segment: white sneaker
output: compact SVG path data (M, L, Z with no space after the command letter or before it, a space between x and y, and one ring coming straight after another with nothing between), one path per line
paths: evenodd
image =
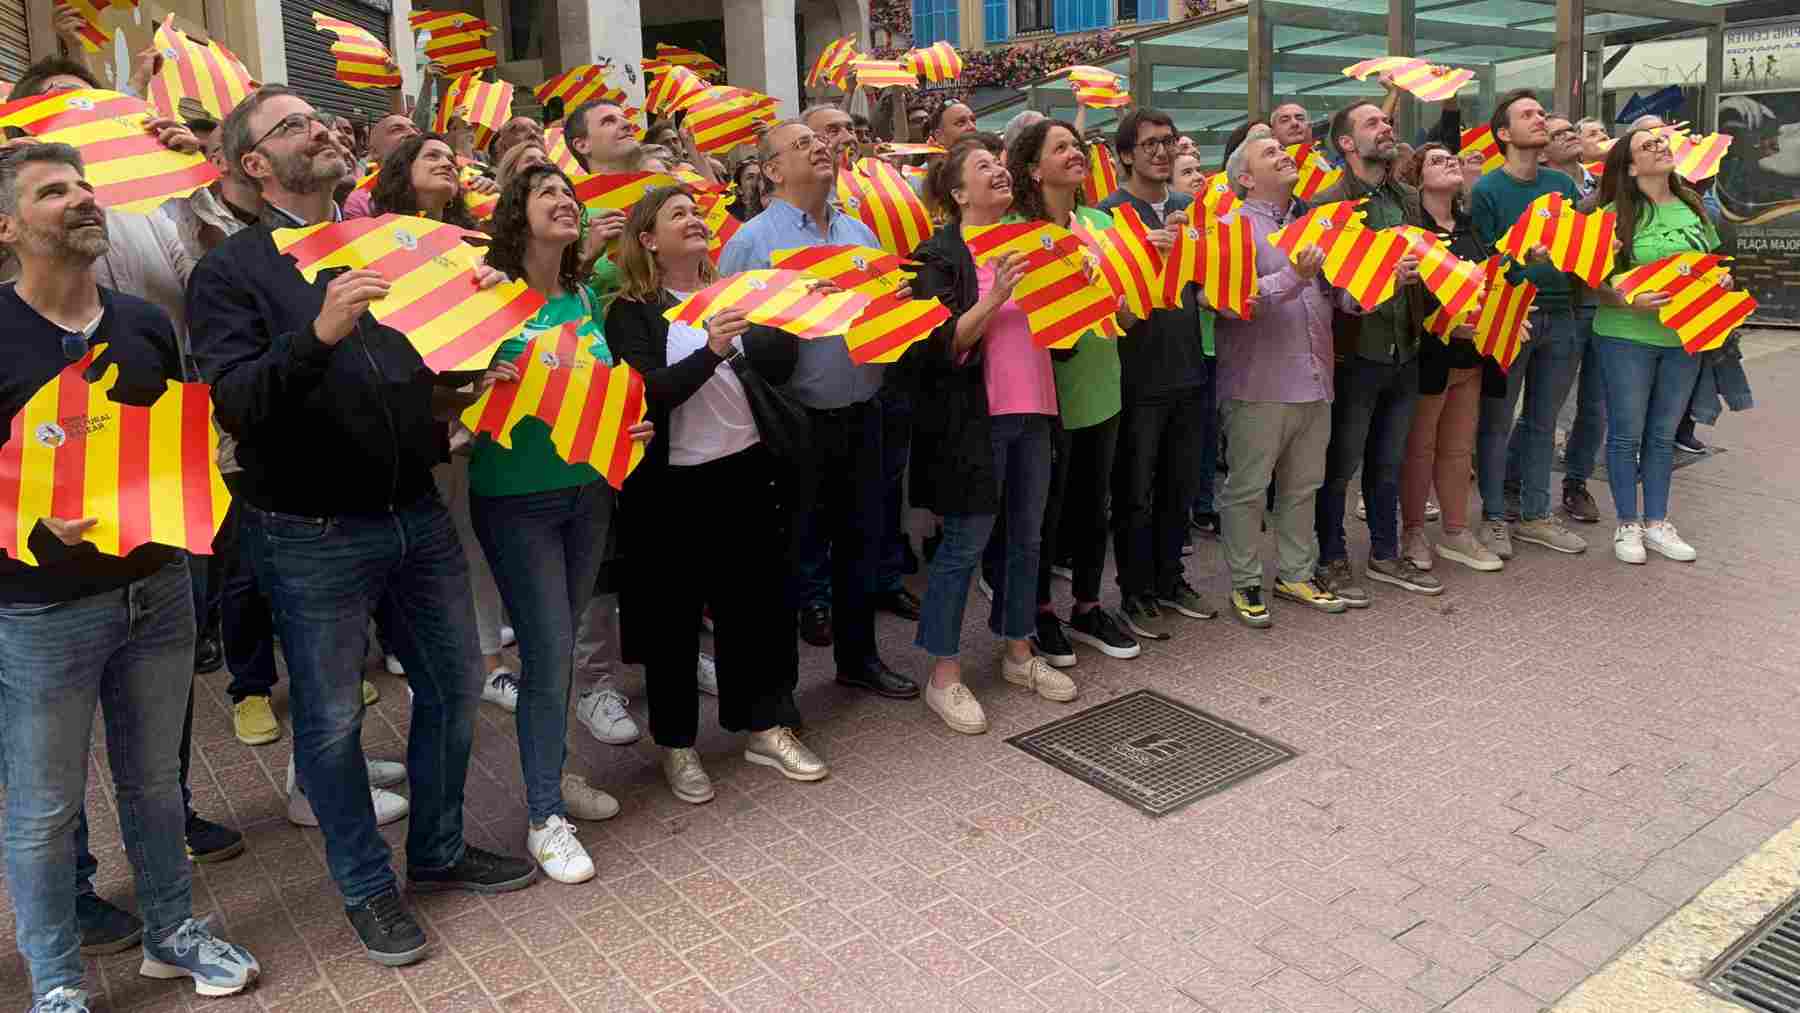
M508 625L502 625L499 630L499 636L500 646L503 648L515 645L517 641L515 628Z
M1354 509L1354 513L1357 519L1367 521L1367 509L1365 499L1360 492Z
M371 788L384 788L403 783L407 780L407 771L403 764L391 761L368 759L366 763L368 777Z
M608 686L588 690L581 695L577 704L577 717L598 741L615 746L635 742L641 735L640 729L626 710L628 700L620 693Z
M1628 564L1642 564L1646 562L1647 556L1644 545L1644 527L1635 521L1617 526L1615 533L1613 545L1616 558Z
M493 670L484 682L482 689L482 699L486 702L494 703L509 712L516 712L519 688L516 674L503 666Z
M1697 551L1680 537L1672 523L1665 520L1644 526L1642 539L1643 545L1672 560L1685 562L1694 561L1697 557Z
M585 882L595 876L595 868L586 850L576 838L570 824L561 816L551 815L542 828L532 827L528 829L527 848L548 877L558 882L570 884Z
M384 661L385 667L388 673L397 676L405 676L405 671L403 666L397 657L391 654L387 654Z
M715 657L700 651L697 661L697 681L699 693L715 697L719 695Z
M1424 512L1423 516L1426 521L1435 521L1440 519L1441 515L1441 508L1434 495L1428 497L1424 508Z
M383 789L371 788L371 799L377 826L384 826L405 818L409 811L409 801L404 797ZM305 827L318 827L319 822L308 799L296 786L290 785L286 818L295 825Z
M612 818L621 810L616 799L608 793L592 785L582 776L566 772L561 778L561 791L570 815L585 821L601 821Z
M978 576L977 581L978 590L991 602L994 598L994 592L992 586L984 576Z
M923 694L924 699L929 709L936 713L952 730L965 734L983 734L989 729L983 708L963 683L958 682L941 689L927 679Z
M1034 691L1045 699L1057 702L1065 702L1075 699L1079 693L1071 676L1052 667L1043 658L1033 655L1022 662L1016 661L1009 655L1002 655L1002 674L1005 681Z

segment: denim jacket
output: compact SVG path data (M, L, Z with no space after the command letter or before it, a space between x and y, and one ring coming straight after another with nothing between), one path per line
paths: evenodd
M1739 338L1733 334L1720 348L1701 353L1701 370L1691 402L1690 410L1695 422L1713 426L1722 413L1719 403L1721 398L1732 411L1746 411L1755 406L1744 366Z

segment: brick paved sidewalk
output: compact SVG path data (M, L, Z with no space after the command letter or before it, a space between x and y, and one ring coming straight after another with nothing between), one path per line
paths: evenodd
M281 782L291 742L250 750L231 738L222 674L201 680L193 784L198 809L247 830L249 854L196 872L196 911L218 911L231 938L254 948L266 971L260 989L230 1000L198 1001L182 986L137 978L134 952L89 967L104 1008L330 1010L637 1009L1354 1011L1535 1011L1580 980L1800 812L1797 586L1800 572L1800 429L1800 351L1781 351L1751 364L1760 407L1710 432L1730 452L1678 472L1673 513L1701 561L1628 567L1610 557L1610 525L1582 527L1595 549L1576 559L1525 547L1503 575L1446 569L1447 594L1429 601L1378 585L1373 610L1329 617L1278 604L1273 632L1251 632L1221 617L1126 663L1081 656L1084 702L1147 686L1206 708L1303 751L1296 761L1157 821L1026 757L1002 740L1070 710L1023 694L980 667L972 682L995 727L983 738L952 735L920 705L846 694L830 682L829 651L804 650L807 736L834 766L828 782L798 786L740 760L737 741L713 731L700 743L720 793L708 807L679 804L663 788L649 743L606 748L572 725L572 765L622 797L622 816L581 830L601 873L579 888L546 883L500 898L430 896L418 903L438 946L427 962L395 972L361 958L324 869L319 836L284 823ZM510 716L484 704L467 801L471 841L522 854L525 817ZM90 789L102 893L129 904L130 887L106 788ZM377 675L384 693L364 733L370 754L400 759L407 716L399 681ZM6 918L0 1004L23 1009L28 991ZM883 619L884 657L907 672L923 669L907 625ZM1225 590L1216 546L1204 543L1188 568L1205 591ZM986 665L985 601L974 599L965 644Z

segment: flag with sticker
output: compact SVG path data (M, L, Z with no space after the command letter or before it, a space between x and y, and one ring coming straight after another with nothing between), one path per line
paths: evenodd
M652 74L646 87L646 107L649 113L656 116L670 116L682 110L705 94L709 86L706 81L689 69L679 66L668 66L653 71L647 67L646 74Z
M430 62L440 66L446 76L455 77L498 67L498 54L485 46L484 39L494 33L494 29L484 20L460 11L415 11L410 14L409 23L414 31L426 31L430 35L423 49Z
M1167 307L1179 306L1182 287L1190 283L1199 284L1209 305L1245 319L1252 318L1251 302L1258 290L1253 232L1247 219L1236 213L1172 230L1172 246L1167 256L1161 281L1162 299Z
M41 94L0 104L0 126L21 128L41 142L59 142L75 146L84 159L86 180L94 189L97 202L103 207L146 214L170 199L187 195L218 178L217 171L200 152L182 153L166 148L144 126L156 113L141 99L103 90L82 89Z
M1267 241L1293 260L1307 246L1318 246L1323 250L1335 243L1338 235L1347 228L1363 226L1367 214L1360 209L1361 200L1334 202L1317 206L1269 236Z
M1295 160L1299 170L1299 176L1295 186L1294 195L1304 201L1312 201L1323 191L1337 184L1342 178L1343 170L1330 164L1322 152L1313 147L1302 144L1294 144L1286 149L1287 154Z
M1485 125L1465 129L1461 132L1458 156L1466 158L1469 154L1479 153L1484 158L1482 170L1484 173L1496 170L1504 163L1504 156L1490 127Z
M1392 298L1397 288L1397 263L1406 253L1410 243L1405 235L1392 231L1365 228L1361 200L1334 202L1319 206L1270 236L1268 240L1296 264L1303 249L1315 245L1326 255L1321 274L1334 286L1344 289L1367 311Z
M494 136L512 116L514 86L506 81L491 82L483 81L477 75L461 79L467 82L460 91L454 113L470 124L474 131L474 146L478 151L487 148Z
M762 269L746 271L716 282L666 311L665 318L700 328L708 318L721 311L734 308L742 311L750 322L777 328L805 339L845 334L869 303L869 297L853 292L815 293L818 278L793 270Z
M855 47L856 36L852 35L834 40L826 46L807 74L806 83L809 87L821 87L829 83L846 92L850 90L849 77L852 63L859 55Z
M625 92L607 83L607 68L594 64L587 64L572 68L540 84L532 92L540 105L547 105L554 99L562 99L564 117L589 101L610 101L623 107L627 99Z
M514 427L526 416L540 420L549 430L555 454L567 463L591 466L616 490L644 459L645 445L631 438L630 429L645 419L647 408L643 378L624 363L606 366L585 351L575 321L535 334L514 364L521 374L516 382L497 382L460 416L473 434L487 436L510 449Z
M81 25L77 33L85 50L92 54L112 45L112 32L104 23L103 12L108 10L135 11L139 5L138 0L55 0L54 10L71 10L81 18Z
M336 78L354 88L365 89L392 89L402 87L402 76L385 44L369 31L353 23L315 11L311 14L317 31L333 33L337 39L330 48L336 63Z
M685 125L691 132L699 149L706 154L723 155L740 146L754 144L761 130L778 119L778 105L773 98L750 90L729 86L712 86L683 107L687 115Z
M1112 210L1112 226L1090 229L1077 222L1074 232L1098 257L1100 273L1112 290L1138 319L1147 319L1152 309L1169 308L1160 284L1163 268L1163 256L1148 240L1148 230L1137 211L1131 205L1122 205Z
M917 75L900 60L884 60L859 55L851 64L858 87L874 89L894 87L917 89L919 85Z
M1201 205L1208 216L1215 218L1223 217L1234 212L1241 206L1242 202L1223 170L1207 178L1199 195Z
M369 304L374 319L404 335L434 373L485 368L499 343L519 332L545 303L544 297L519 280L481 289L477 280L484 253L463 240L481 235L425 218L388 214L276 231L271 235L278 251L292 257L306 280L316 282L320 271L331 268L376 270L391 285L388 295Z
M893 293L917 274L918 263L876 248L853 245L821 245L775 250L770 256L772 266L779 269L801 271L830 282L847 291L854 291L872 298Z
M1074 233L1043 220L963 228L963 234L970 253L978 265L989 266L1006 253L1025 257L1025 273L1015 288L1012 302L1026 312L1034 343L1043 348L1071 348L1083 334L1093 329L1113 338L1123 334L1114 319L1121 299L1103 279L1099 260Z
M1076 64L1066 69L1078 104L1092 108L1116 108L1130 104L1131 98L1119 75L1103 68Z
M1673 156L1676 161L1675 172L1691 183L1696 183L1717 175L1722 162L1733 141L1733 135L1722 133L1695 135L1683 131L1671 130L1667 134Z
M1714 253L1689 252L1666 257L1628 271L1614 279L1614 286L1631 301L1648 292L1660 292L1670 296L1669 302L1658 309L1659 320L1676 332L1686 350L1694 355L1720 346L1754 311L1759 303L1746 291L1725 288L1722 282L1728 272L1727 257Z
M1410 252L1419 257L1419 279L1450 321L1458 320L1474 308L1485 285L1485 276L1481 265L1456 257L1437 234L1415 226L1399 226L1390 230L1404 237L1408 243Z
M584 205L594 210L614 210L627 212L653 189L680 185L680 181L671 175L649 172L633 172L618 174L588 174L575 177L575 198Z
M1379 74L1390 73L1396 86L1427 102L1440 102L1451 97L1459 90L1474 80L1473 70L1444 68L1417 57L1388 56L1364 60L1343 69L1342 74L1362 81Z
M1503 371L1508 371L1523 346L1524 327L1536 295L1536 287L1527 280L1513 285L1506 280L1513 269L1504 257L1495 256L1487 259L1481 266L1483 285L1478 308L1465 309L1461 314L1448 313L1441 308L1428 315L1425 321L1426 330L1448 342L1455 327L1466 325L1473 330L1473 342L1482 355L1495 359Z
M876 158L863 158L849 171L838 171L836 183L838 196L843 208L874 231L883 250L903 256L908 255L932 233L931 220L922 202L898 170L886 162Z
M1110 145L1103 141L1089 144L1089 158L1088 173L1083 185L1085 203L1090 206L1096 206L1119 189L1118 170Z
M1496 245L1496 249L1525 264L1532 249L1541 244L1549 250L1551 263L1558 269L1577 277L1590 287L1600 287L1610 273L1614 262L1613 243L1617 216L1612 212L1598 210L1582 214L1560 193L1548 193L1535 198Z
M928 47L909 51L902 62L928 83L952 83L962 75L964 68L963 60L955 47L949 41L940 41Z
M103 554L123 557L145 543L158 543L207 556L231 501L217 466L218 435L211 423L210 387L171 381L151 406L121 404L108 396L119 376L116 364L92 384L84 376L97 354L91 350L34 393L10 421L9 437L0 449L0 549L25 564L38 565L28 541L38 522L47 517L69 520L93 518L98 522L83 537Z
M654 57L644 60L644 68L647 73L666 67L679 67L704 78L717 80L725 76L725 68L712 58L695 51L659 42Z
M154 34L153 43L162 57L162 64L148 84L149 101L161 115L180 119L179 107L182 100L191 98L221 121L237 104L258 87L240 60L215 39L202 45L174 26L174 15L170 14Z

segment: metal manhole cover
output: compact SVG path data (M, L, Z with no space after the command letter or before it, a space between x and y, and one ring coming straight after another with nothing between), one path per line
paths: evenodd
M1283 744L1255 734L1235 724L1150 690L1135 691L1007 739L1010 744L1153 816L1161 816L1295 757L1296 753Z
M1752 1009L1777 1013L1793 1013L1800 1010L1800 895L1780 907L1723 955L1703 980L1704 985L1715 993Z

